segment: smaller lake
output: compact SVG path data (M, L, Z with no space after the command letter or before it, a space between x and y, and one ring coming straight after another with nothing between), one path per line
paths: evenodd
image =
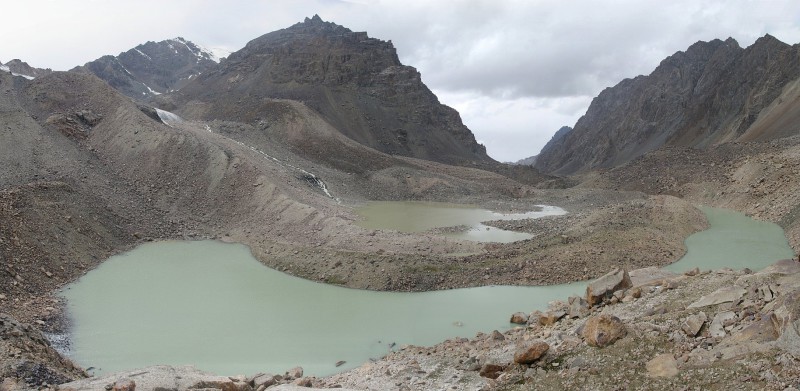
M438 228L461 227L467 227L464 231L446 233L443 235L457 239L481 242L491 242L508 243L532 238L531 234L500 229L482 224L482 222L494 220L517 220L567 214L565 210L556 206L536 205L540 210L523 213L513 213L505 214L483 209L468 205L432 202L394 201L372 201L355 209L362 218L357 224L363 228L381 230L391 230L409 233L422 232Z
M774 223L755 220L741 213L726 209L706 207L700 207L709 221L710 228L689 236L685 242L688 251L680 260L663 268L675 272L683 272L697 267L703 270L727 268L738 269L749 268L753 270L759 270L781 259L794 258L794 251L789 245L781 227Z

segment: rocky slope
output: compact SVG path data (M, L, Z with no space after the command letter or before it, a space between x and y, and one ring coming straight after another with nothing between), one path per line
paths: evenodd
M355 32L315 16L291 27L264 35L251 41L242 49L234 53L214 71L205 73L176 93L156 99L157 105L191 119L236 121L259 127L268 132L271 113L276 109L270 99L287 99L302 102L317 113L335 129L351 139L382 152L448 163L483 163L492 162L482 145L478 144L469 129L465 127L456 111L440 103L436 97L422 82L419 72L412 67L401 64L392 43L368 37L366 33Z
M615 167L664 145L699 148L735 141L766 141L797 134L800 129L794 121L800 111L796 92L800 68L800 56L797 45L790 46L767 34L747 48L742 48L732 39L696 43L683 52L678 52L664 60L650 75L624 80L617 85L606 89L595 98L586 113L563 139L544 148L535 166L546 173L569 174L595 169Z
M156 95L180 89L194 78L216 67L220 60L210 51L182 38L180 37L157 42L148 41L116 56L107 55L71 70L75 72L92 73L126 95L134 99L143 101Z

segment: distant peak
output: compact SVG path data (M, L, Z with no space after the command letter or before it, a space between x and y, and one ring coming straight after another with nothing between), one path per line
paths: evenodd
M739 47L739 43L733 38L731 37L729 37L723 42L729 46L738 47Z
M766 34L762 37L758 38L755 42L755 44L762 44L769 43L773 44L775 43L786 44L775 37L769 34Z
M324 23L324 22L318 14L314 14L311 18L306 17L304 21L306 23Z

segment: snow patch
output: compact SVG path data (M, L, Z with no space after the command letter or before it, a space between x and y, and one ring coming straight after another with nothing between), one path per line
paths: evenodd
M178 123L183 122L183 119L174 113L163 110L156 108L156 112L163 123L171 127L172 125L169 123Z
M0 71L2 71L10 73L14 76L18 76L23 77L29 80L33 80L34 78L33 76L15 73L11 71L9 67L5 65L0 65Z
M155 95L159 95L162 94L152 89L146 84L142 82L141 82L148 90L151 94Z
M152 58L138 49L134 48L134 50L149 60L153 61L152 60Z

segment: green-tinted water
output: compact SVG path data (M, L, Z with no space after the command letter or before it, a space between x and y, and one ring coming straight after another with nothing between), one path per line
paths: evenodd
M489 287L420 293L399 293L362 291L315 283L286 275L263 266L252 257L245 246L204 241L151 243L110 259L64 290L73 323L72 356L80 365L99 367L102 372L121 370L156 364L193 364L203 369L222 374L280 372L296 365L302 365L310 375L324 375L355 366L388 353L391 343L429 345L457 336L469 337L480 331L509 328L507 321L511 313L545 308L547 302L583 293L586 286L582 283L541 287ZM736 212L704 208L712 227L687 239L689 250L686 257L668 268L679 272L693 268L746 267L758 269L772 262L792 255L781 230L773 224L754 221ZM348 362L337 369L335 363L341 359Z
M302 365L310 375L323 375L359 365L371 358L381 357L389 351L391 343L429 345L457 336L474 336L477 332L509 328L510 313L544 307L548 301L582 293L585 285L575 284L553 287L487 287L423 293L398 293L355 290L316 283L290 276L265 267L254 259L245 246L209 241L197 242L162 242L143 245L125 254L111 258L64 291L74 324L72 339L73 358L81 365L99 367L102 373L157 364L194 364L199 368L222 374L281 372L295 365ZM348 361L344 367L334 367L338 360Z
M687 252L681 260L664 268L672 271L681 272L698 267L702 269L718 269L727 267L735 269L749 268L753 270L759 270L781 259L792 258L794 254L785 237L782 229L777 224L754 220L739 212L719 208L699 207L705 213L711 228L691 235L686 240Z
M429 202L394 201L372 201L360 207L355 210L364 219L356 223L362 227L370 229L384 229L402 232L421 232L437 228L464 226L469 228L463 232L450 233L446 235L459 239L483 242L498 242L505 243L528 239L533 236L526 233L509 231L487 226L480 223L492 220L516 220L566 214L564 210L558 207L541 205L536 206L541 210L524 213L503 214L467 205Z

